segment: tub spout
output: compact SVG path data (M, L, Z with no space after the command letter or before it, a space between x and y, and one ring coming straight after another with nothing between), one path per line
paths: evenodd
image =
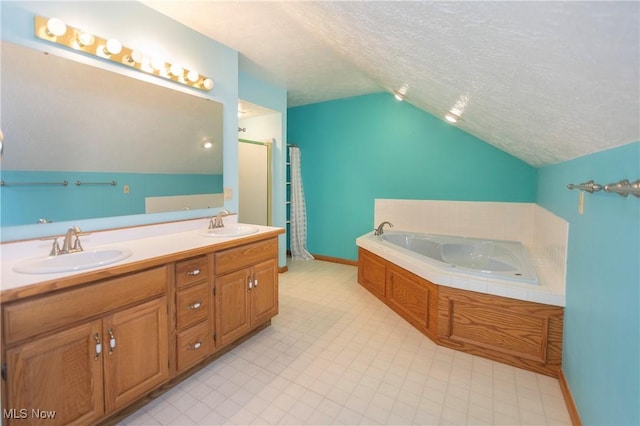
M387 221L383 221L385 222L380 223L376 229L375 228L374 235L376 236L380 236L383 234L384 230L384 225L388 224L391 227L393 227L393 224Z

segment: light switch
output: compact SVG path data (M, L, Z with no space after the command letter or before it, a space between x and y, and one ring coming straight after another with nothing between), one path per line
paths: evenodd
M224 190L224 200L231 200L233 196L233 192L232 188L228 187L225 187Z
M128 194L130 190L129 185L123 185L123 190L124 194Z

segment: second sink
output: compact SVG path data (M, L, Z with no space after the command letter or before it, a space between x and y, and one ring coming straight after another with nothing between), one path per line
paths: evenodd
M258 228L248 225L230 225L223 227L219 228L209 229L200 235L211 237L235 237L253 234L258 232Z

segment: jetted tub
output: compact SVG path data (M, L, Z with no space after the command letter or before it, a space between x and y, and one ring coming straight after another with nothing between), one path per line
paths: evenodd
M451 236L392 231L385 231L382 236L374 237L382 244L389 247L413 255L417 255L424 261L440 268L461 273L489 277L521 283L538 284L538 278L534 268L524 247L520 242L512 241L489 240Z

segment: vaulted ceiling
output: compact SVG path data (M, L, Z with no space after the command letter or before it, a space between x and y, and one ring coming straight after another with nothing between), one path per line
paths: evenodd
M305 2L143 1L148 6L240 52L240 69L287 88L289 107L382 91L405 90L408 103L441 118L452 108L457 108L462 118L456 126L536 167L551 164L640 140L640 2L488 2L406 1L352 2L309 1Z

